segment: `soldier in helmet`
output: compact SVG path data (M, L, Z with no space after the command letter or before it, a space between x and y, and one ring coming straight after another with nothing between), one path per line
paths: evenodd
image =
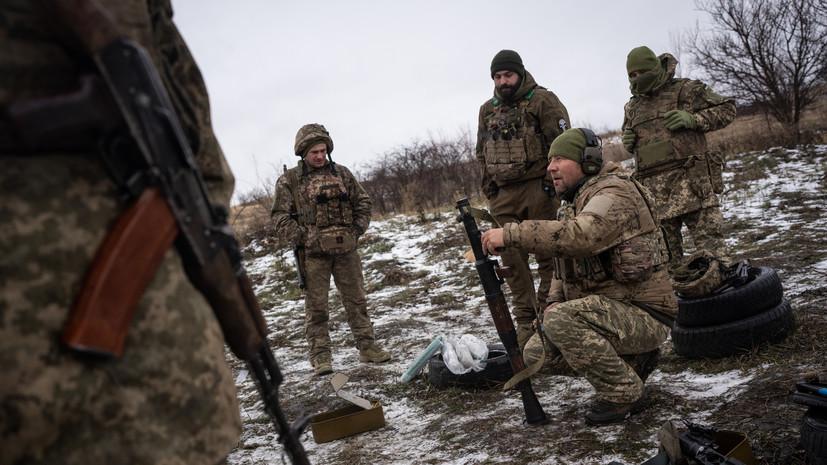
M174 248L168 249L136 308L121 355L112 359L96 358L70 350L58 341L93 258L126 206L121 191L99 156L99 150L124 151L123 144L102 144L104 128L93 125L79 126L75 120L99 111L93 101L80 99L68 117L62 118L53 111L33 123L56 131L34 141L22 136L9 109L44 101L66 102L66 95L80 96L75 89L90 70L89 60L50 26L55 13L37 9L41 2L11 0L0 2L0 35L4 47L0 59L0 215L4 219L0 236L0 410L0 464L222 464L240 436L241 424L233 376L225 360L223 333L209 305L186 277L179 252ZM228 208L235 182L211 128L209 101L200 72L172 20L172 9L168 0L96 0L113 19L120 32L145 48L159 71L214 202ZM151 232L155 224L141 225Z
M491 63L490 72L495 85L494 96L481 106L479 114L476 156L481 168L482 190L490 205L490 212L499 224L529 220L553 219L559 202L554 196L554 189L546 171L548 164L546 158L551 142L570 125L566 109L554 93L539 85L525 68L519 54L511 50L502 50L496 54ZM550 257L536 255L540 284L536 291L526 252L516 248L510 248L503 256L503 262L514 270L515 276L508 279L516 323L519 347L523 347L533 332L531 324L536 314L535 308L542 308L548 293L553 266Z
M518 247L523 250L555 257L555 273L541 323L543 331L532 336L523 352L528 366L542 358L545 344L546 368L556 373L583 376L597 391L598 397L584 417L589 424L596 425L618 422L646 407L648 399L643 383L656 365L659 357L659 346L666 340L678 311L677 300L672 290L667 270L668 252L646 189L630 178L622 168L611 162L603 164L600 143L589 129L570 129L555 139L550 148L548 169L562 202L556 220L508 222L501 229L491 229L482 235L482 246L488 253L499 254L498 247Z
M309 358L316 375L332 373L331 341L328 328L328 297L331 274L340 293L347 321L359 350L359 361L380 363L390 360L391 355L376 344L373 327L367 311L361 261L356 249L358 239L368 228L371 216L371 200L347 167L332 162L333 141L325 127L319 124L306 124L297 132L294 153L301 158L296 168L289 170L278 179L271 214L278 236L302 248L306 286L305 290L306 336L309 346Z
M705 133L723 128L733 121L736 111L734 100L720 96L700 81L674 77L678 61L668 52L657 57L648 47L642 46L630 51L627 58L627 70L632 97L625 107L622 138L624 147L635 155L636 163L635 177L652 192L657 213L665 230L672 256L671 268L681 265L683 254L681 227L686 224L696 249L708 251L724 264L730 264L723 233L723 217L717 195L723 191L722 168L723 161L720 153L708 149Z

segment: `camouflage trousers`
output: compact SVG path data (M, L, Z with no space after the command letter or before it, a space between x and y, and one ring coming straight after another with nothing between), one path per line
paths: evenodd
M727 252L723 231L724 227L724 218L718 205L700 209L674 218L662 219L661 224L664 229L672 256L669 264L671 269L681 265L684 259L683 240L681 229L683 224L685 224L691 236L695 249L709 251L725 265L729 265L731 260Z
M704 249L719 257L724 264L729 264L730 260L726 250L723 231L724 223L719 200L714 190L705 157L693 157L686 165L655 174L636 174L640 182L650 191L656 212L662 226L664 227L672 256L670 268L678 267L683 261L683 240L681 232L682 223L686 225L691 235L696 249Z
M625 403L637 400L643 393L643 383L631 366L622 359L621 355L645 353L659 347L668 337L670 329L636 306L599 295L592 295L587 297L557 304L543 316L543 326L546 342L545 352L546 356L541 372L572 376L576 375L583 376L595 389L600 397L609 401ZM543 342L540 334L534 334L524 349L524 359L528 366L541 359L543 352Z
M0 448L0 463L53 464L215 464L223 460L238 440L241 426L234 381L225 358L222 332L210 308L186 278L179 255L174 249L168 250L137 307L120 357L108 360L72 352L58 341L91 260L121 208L116 201L118 193L94 155L71 154L67 155L0 155L0 277Z
M539 310L545 308L554 270L552 257L539 254L534 254L538 265L539 285L535 292L535 280L529 265L529 254L519 249L511 247L505 250L501 256L503 265L510 267L514 272L514 277L506 279L510 290L512 305L512 311L515 321L519 346L523 347L533 333L531 322L536 318L535 307ZM551 199L542 188L542 178L536 178L525 182L501 187L495 196L490 199L490 212L500 225L528 220L552 220L556 218L556 211L559 205L557 197Z
M331 354L331 340L328 327L329 319L328 301L331 275L340 295L347 323L355 340L356 347L361 350L373 345L375 338L374 331L367 310L361 260L356 250L344 254L334 255L307 255L305 265L307 286L305 290L305 309L306 313L305 326L306 338L309 345L309 356L311 363L320 356Z

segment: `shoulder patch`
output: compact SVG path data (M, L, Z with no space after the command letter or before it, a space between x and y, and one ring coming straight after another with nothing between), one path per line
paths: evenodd
M711 91L711 89L706 83L702 83L702 89L705 90Z
M564 132L568 129L567 126L565 119L561 118L558 122L558 127Z
M604 217L610 209L615 201L613 197L606 195L597 195L591 199L580 213L592 213L599 217Z

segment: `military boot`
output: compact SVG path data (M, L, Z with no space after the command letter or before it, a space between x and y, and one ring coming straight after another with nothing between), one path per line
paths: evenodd
M365 363L369 362L378 363L389 361L391 359L391 355L386 351L381 349L375 343L364 349L360 349L359 354L359 361Z
M324 354L315 358L312 362L313 367L316 375L323 375L328 374L333 372L332 367L330 354Z
M659 362L660 355L660 349L657 348L653 350L642 354L626 355L621 356L622 359L631 366L642 381L645 382L648 377L654 370Z
M585 415L586 423L596 426L614 423L622 421L629 417L629 416L642 410L647 406L649 401L647 393L645 392L637 401L626 403L620 403L599 399L592 404L589 411Z

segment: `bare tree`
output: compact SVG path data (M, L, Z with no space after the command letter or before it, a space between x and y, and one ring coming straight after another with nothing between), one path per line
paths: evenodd
M827 27L825 23L825 0L696 0L696 6L711 16L711 28L703 31L697 25L687 36L688 52L693 58L693 66L702 70L715 82L723 86L723 91L748 105L755 105L782 123L797 130L803 110L827 92Z

